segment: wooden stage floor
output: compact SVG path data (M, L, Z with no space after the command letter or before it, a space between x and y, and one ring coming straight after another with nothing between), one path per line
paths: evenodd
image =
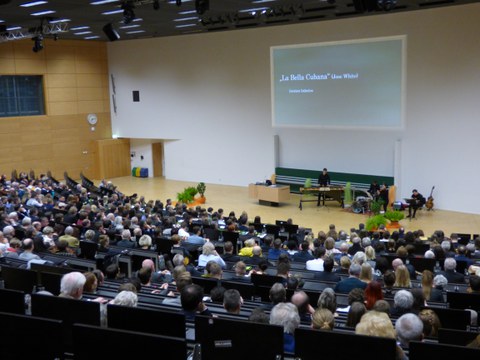
M248 185L243 187L211 184L206 184L205 196L207 201L204 207L211 207L215 209L223 208L226 215L233 210L238 217L245 210L253 221L254 216L259 215L264 223L275 223L275 220L286 220L291 217L294 223L312 229L315 235L319 230L328 231L329 224L335 224L337 229L348 231L353 227L358 227L358 223L364 223L369 215L355 214L342 209L337 201L326 201L326 207L317 207L315 202L303 203L303 210L299 209L300 195L291 194L290 199L287 203L283 203L278 207L272 207L259 204L257 200L248 198ZM422 210L417 212L417 218L412 220L404 219L399 223L408 231L423 230L427 236L431 234L436 230L443 230L448 237L452 232L476 234L480 233L480 215L433 209L433 211ZM142 195L148 200L160 200L164 202L168 198L176 201L176 194L188 186L196 186L198 183L169 180L162 178L146 178L123 177L110 179L118 188L122 192L128 195L135 193ZM94 183L99 184L98 179Z

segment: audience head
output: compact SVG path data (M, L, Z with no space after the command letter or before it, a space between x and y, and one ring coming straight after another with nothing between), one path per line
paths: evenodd
M407 312L411 310L414 302L414 300L413 296L411 292L406 290L399 290L399 291L395 293L394 300L394 305L395 307L403 312Z
M431 309L422 309L418 315L423 324L423 331L424 337L438 337L438 330L441 326L440 320L437 314Z
M387 314L383 312L374 311L370 311L363 315L360 321L356 326L355 333L361 335L373 336L391 338L395 339L396 336L394 327L391 320Z
M364 293L365 297L365 303L367 310L371 310L377 301L378 300L382 300L383 298L382 284L377 281L371 281L367 286L365 289Z
M274 283L276 284L273 284L269 292L269 296L272 303L276 304L287 301L286 300L286 290L283 284L279 283Z
M389 302L385 300L377 300L374 305L372 309L373 310L380 312L383 312L390 316L390 311L391 307Z
M324 308L328 309L333 313L337 312L336 311L337 306L336 297L334 290L330 288L325 288L319 296L317 304L318 308Z
M210 297L211 301L217 303L222 303L223 305L224 300L224 296L226 289L222 286L216 286L210 290Z
M455 259L453 258L446 258L444 262L444 267L445 271L455 271L457 264Z
M229 289L224 292L223 299L223 305L225 309L228 313L232 313L237 314L240 312L241 307L243 303L243 300L238 290L234 289Z
M197 310L203 301L204 293L203 288L196 284L192 284L186 286L182 289L180 298L181 300L181 305L184 310L188 312L193 312Z
M136 293L132 291L128 291L124 290L119 293L116 296L110 303L110 304L131 307L136 307L138 302L138 297Z
M248 319L250 322L266 324L269 324L270 320L270 318L261 307L257 307L252 310L250 315Z
M437 288L441 289L444 287L448 284L448 282L447 278L443 275L439 275L441 274L437 275L436 275L433 280L433 283L436 289Z
M291 299L291 303L293 303L297 308L299 313L302 314L308 313L309 309L309 298L307 294L303 291L297 291L292 295Z
M335 319L333 313L329 310L325 308L318 308L314 313L312 317L312 325L311 325L313 329L324 330L333 330L335 322Z
M86 293L95 293L97 289L98 281L96 275L92 272L88 272L84 273L86 280L86 281L84 285L84 290L82 290Z
M273 307L270 314L270 324L275 325L279 325L283 327L284 333L293 334L295 330L300 324L300 319L297 308L294 304L290 303L279 303Z
M412 313L407 313L398 318L395 323L395 329L397 334L397 338L403 348L408 348L410 341L421 341L423 338L423 323L418 316Z
M82 273L78 272L71 272L64 275L61 279L60 289L61 295L72 298L77 299L82 299L83 289L86 282L86 277Z
M352 262L349 269L349 275L355 277L359 278L361 271L361 265L357 264Z
M365 305L361 302L356 301L351 304L350 307L347 317L346 324L344 324L348 327L352 327L355 328L364 314L367 312Z

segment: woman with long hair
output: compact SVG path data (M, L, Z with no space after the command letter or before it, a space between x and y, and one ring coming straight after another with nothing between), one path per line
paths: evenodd
M377 300L383 300L384 297L381 284L377 281L371 281L367 286L364 293L365 297L365 305L367 310L372 310Z
M410 288L412 287L410 277L409 271L405 265L400 265L396 268L395 273L396 280L394 286L395 287L406 288Z

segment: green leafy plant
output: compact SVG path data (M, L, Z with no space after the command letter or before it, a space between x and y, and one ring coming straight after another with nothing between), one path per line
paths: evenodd
M375 200L371 201L370 205L370 209L371 211L374 215L378 215L380 213L382 206L384 202L383 200L379 199L380 200Z
M368 218L365 224L365 227L367 231L371 231L378 228L381 225L385 225L387 224L387 220L384 216L379 214L372 217Z
M404 219L404 213L400 211L387 211L383 216L388 220L391 222L397 222L403 219Z
M198 192L197 188L195 187L186 187L183 192L177 193L177 200L180 202L187 204L193 201L195 196Z
M204 197L205 189L206 191L206 186L204 182L200 182L197 186L196 188L198 193L199 193L201 197Z

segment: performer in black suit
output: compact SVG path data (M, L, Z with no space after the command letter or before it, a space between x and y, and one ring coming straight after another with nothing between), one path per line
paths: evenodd
M319 187L326 187L330 185L330 177L328 173L327 168L324 168L322 174L321 172L318 179L318 183ZM318 197L317 206L319 206L322 199L323 199L323 205L325 205L325 192L323 191L319 191Z
M320 187L325 187L330 185L330 177L328 173L327 168L324 168L322 173L320 174L318 179L318 183Z
M426 201L422 194L420 194L415 188L412 192L411 200L410 198L408 201L409 205L408 210L409 208L409 214L407 217L415 218L415 215L418 208L422 207L425 203ZM413 217L412 214L412 208L413 210Z

